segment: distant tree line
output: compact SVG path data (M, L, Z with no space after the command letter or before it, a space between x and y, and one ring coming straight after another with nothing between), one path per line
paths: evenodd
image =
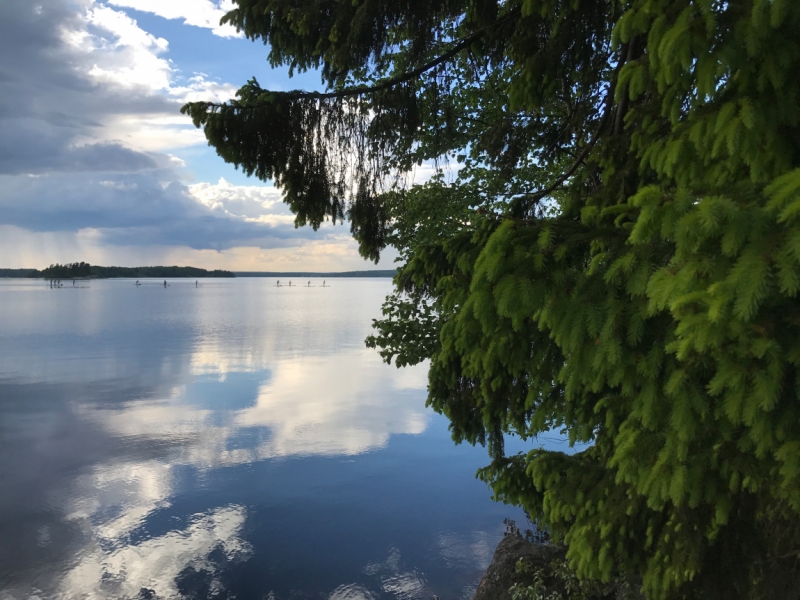
M40 277L41 273L38 269L27 269L23 268L17 269L7 269L3 268L5 269L0 269L0 278L19 278Z
M113 266L109 267L91 265L85 262L76 262L63 264L52 264L47 268L42 270L32 269L0 269L0 277L13 277L59 279L66 279L78 277L111 278L145 278L149 277L166 278L182 278L235 277L233 272L222 270L209 271L201 268L172 266L150 266L129 268Z
M41 272L41 276L48 279L64 279L78 277L88 277L92 276L92 267L89 263L83 262L74 262L76 263L57 264L52 264Z
M394 277L397 273L397 269L391 269L387 270L370 270L358 271L336 272L249 272L235 272L235 276L240 277L325 277L332 278L339 277L354 278L358 277L363 278L389 278Z
M130 268L122 267L98 267L92 266L92 275L101 278L123 277L138 278L154 277L163 278L177 278L184 277L189 278L216 277L235 277L234 273L224 270L215 270L209 271L201 268L172 266L151 266Z

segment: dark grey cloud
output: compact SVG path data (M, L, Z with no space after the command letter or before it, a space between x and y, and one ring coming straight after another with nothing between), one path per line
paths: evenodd
M190 174L171 156L130 147L128 140L142 133L130 122L156 122L166 116L178 116L177 91L159 89L159 69L170 69L157 56L164 48L164 42L150 37L107 4L85 0L0 1L0 225L12 225L31 232L76 232L87 229L98 230L103 245L130 246L184 246L196 249L224 249L241 246L268 248L292 246L345 231L340 228L315 233L309 228L295 229L285 206L253 188L216 187L208 184L194 197L184 183ZM117 78L132 66L141 72L142 60L155 68L154 81L134 86ZM109 31L92 24L101 10L129 38L124 44L117 44ZM157 125L155 135L171 136Z
M29 176L7 177L0 200L0 222L34 231L76 231L83 228L154 226L164 222L195 217L202 207L185 195L185 187L175 182L163 188L152 176L132 174L104 180L104 174L85 176L58 173L42 176ZM36 199L36 210L30 210L29 201L32 197Z
M129 172L156 168L160 164L155 156L126 148L116 143L105 143L87 144L83 146L70 147L61 140L54 140L45 133L37 137L38 143L35 147L29 143L31 133L30 129L15 130L9 127L12 131L5 130L0 141L0 174L34 174L58 171L77 172L95 171L108 172Z
M202 184L190 190L184 183L191 176L178 161L165 154L132 148L130 139L147 139L151 133L172 142L170 125L152 125L167 116L179 116L176 97L184 93L206 93L211 87L163 89L162 76L168 77L171 68L157 55L165 49L164 41L149 37L113 8L92 0L0 0L0 225L11 225L30 232L75 232L96 229L100 245L145 247L170 246L221 250L241 246L268 248L299 246L311 239L324 239L347 231L338 227L315 232L309 228L296 229L277 193L254 187ZM145 81L135 86L118 78L145 63L148 68L133 75ZM120 26L119 44L106 21L97 26L98 13ZM146 136L134 123L153 128Z
M247 246L265 249L290 247L303 245L310 236L305 230L288 227L269 227L257 224L207 216L189 221L165 223L157 227L141 227L104 230L104 241L109 244L118 245L176 245L199 249L225 250L236 247Z
M175 174L167 170L105 178L107 174L54 173L49 175L0 177L0 223L17 226L30 231L76 231L86 228L100 229L105 243L115 245L175 245L201 249L224 249L245 245L267 248L291 246L311 237L321 238L309 228L296 229L291 223L266 224L231 215L221 207L214 209L197 201L186 186L174 181L164 186L157 181L160 173L165 179ZM35 199L35 209L31 209L31 199ZM341 234L342 228L329 231Z

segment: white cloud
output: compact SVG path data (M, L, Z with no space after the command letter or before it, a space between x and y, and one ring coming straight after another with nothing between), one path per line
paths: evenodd
M171 112L164 115L131 114L111 115L106 118L102 129L94 130L75 138L75 144L108 143L115 142L142 152L151 153L194 146L205 143L205 138L202 132L191 125L188 121L175 123ZM176 103L175 112L179 109Z
M274 225L280 224L287 225L293 225L294 217L283 203L280 190L274 187L262 185L252 186L237 186L221 178L216 184L208 183L199 183L188 186L190 192L199 202L215 211L219 211L227 215L240 217L251 221Z
M0 53L5 84L0 91L0 128L4 133L0 141L0 173L32 173L62 171L109 170L108 151L92 152L93 144L117 148L113 170L138 171L154 161L153 157L132 156L135 151L150 153L203 144L204 136L179 109L183 102L197 100L224 101L235 95L236 87L232 84L209 79L207 75L198 73L186 78L168 58L169 42L148 32L124 12L92 0L43 0L40 11L33 11L28 3L1 3L0 15L4 25L0 30Z
M137 22L124 12L102 5L92 3L84 12L84 28L63 28L61 37L72 47L77 68L97 84L109 89L134 90L149 95L160 95L166 102L163 110L156 113L112 113L104 123L105 127L86 132L74 140L78 144L94 142L121 141L125 146L139 150L154 151L196 145L205 142L205 137L190 122L189 118L178 114L178 107L185 102L201 100L222 102L234 96L237 88L232 84L209 80L205 74L197 73L183 82L173 64L163 56L169 49L168 40L157 37L140 28ZM157 2L166 7L173 7L173 2Z
M76 49L87 51L94 62L87 73L97 81L110 83L123 87L142 86L151 90L167 90L170 85L171 68L168 62L158 56L167 51L169 45L166 39L156 37L138 27L137 23L123 12L117 11L105 6L99 5L87 10L85 22L110 35L110 39L102 36L85 34L80 45ZM64 37L69 40L77 37L74 31Z
M203 28L211 29L214 34L223 37L241 37L234 28L228 25L220 26L220 19L235 6L232 0L221 0L217 2L208 0L108 0L109 4L125 8L151 13L166 19L181 19L185 24Z
M239 270L354 270L366 267L345 227L324 227L316 233L309 228L294 229L294 218L275 187L264 185L236 186L228 182L184 184L195 179L178 156L181 148L206 145L204 135L178 110L182 102L196 100L223 101L235 95L235 87L200 72L186 78L169 58L170 42L143 29L125 10L135 8L209 27L231 3L125 0L110 3L97 0L41 0L41 4L0 3L0 62L6 78L0 94L0 209L2 213L0 251L6 266L43 267L54 262L85 260L95 264L183 264Z

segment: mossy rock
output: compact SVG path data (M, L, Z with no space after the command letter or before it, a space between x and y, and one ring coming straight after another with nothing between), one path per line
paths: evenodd
M534 582L530 574L517 573L516 566L520 558L525 559L534 569L541 568L551 573L550 564L556 560L565 559L565 548L549 544L537 544L529 542L517 535L508 535L498 544L491 563L479 584L474 600L512 600L509 589L515 584L529 585Z

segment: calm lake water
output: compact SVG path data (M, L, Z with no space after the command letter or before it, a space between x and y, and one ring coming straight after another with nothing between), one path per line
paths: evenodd
M452 444L445 419L425 408L426 369L387 366L363 342L392 283L387 279L333 279L325 287L276 287L274 278L220 280L170 280L168 289L159 281L104 280L55 289L38 280L0 280L0 598L202 598L363 600L367 599L470 598L504 531L503 518L525 521L518 509L491 502L489 489L473 476L489 460L484 449Z

